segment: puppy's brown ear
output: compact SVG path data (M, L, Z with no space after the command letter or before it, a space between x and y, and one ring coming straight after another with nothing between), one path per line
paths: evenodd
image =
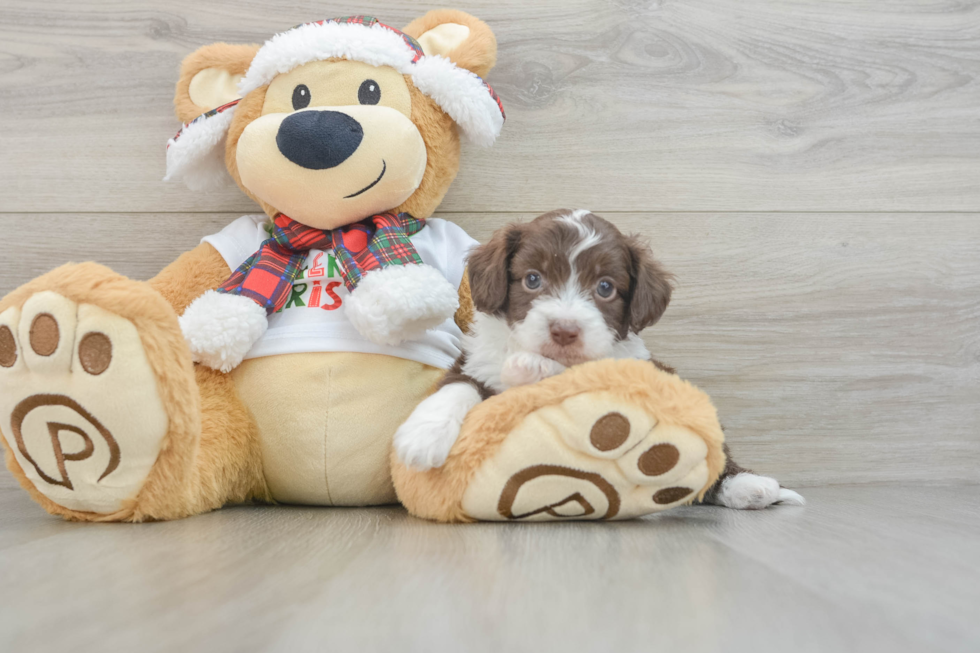
M177 117L185 123L206 112L239 98L238 83L243 77L260 46L256 45L235 45L224 43L214 43L200 48L186 57L182 62L180 74L176 87L174 102Z
M506 310L510 280L510 261L520 244L523 229L518 225L510 225L494 234L490 241L472 250L468 260L468 271L470 290L474 306L478 311L490 314L499 314Z
M424 16L413 21L403 29L403 32L416 39L422 47L426 55L437 55L445 57L457 65L470 71L484 78L496 62L497 46L495 36L486 23L464 12L450 9L432 10Z
M631 284L628 309L629 313L629 329L638 334L643 329L656 323L665 311L671 298L673 276L665 270L653 257L651 249L636 236L629 238L628 249L629 247Z

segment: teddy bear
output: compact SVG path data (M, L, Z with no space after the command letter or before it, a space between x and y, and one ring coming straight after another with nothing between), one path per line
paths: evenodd
M444 466L422 471L404 466L392 453L392 435L452 365L473 313L465 267L466 254L476 243L459 226L432 216L460 168L460 137L484 146L492 144L504 124L504 106L484 78L496 61L496 40L486 23L460 11L439 9L398 30L365 15L323 20L288 29L261 45L211 44L185 57L173 101L183 126L167 147L167 178L200 190L233 180L265 213L239 218L145 282L130 280L96 263L67 264L24 285L0 300L0 430L9 470L46 511L76 521L135 521L179 519L243 501L333 506L401 503L413 514L438 521L592 519L623 519L664 510L702 498L724 469L723 434L709 396L687 382L642 361L598 361L569 369L558 376L490 398L471 411Z

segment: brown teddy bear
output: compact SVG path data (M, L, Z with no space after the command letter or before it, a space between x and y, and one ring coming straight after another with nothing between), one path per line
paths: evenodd
M430 218L458 172L461 134L482 146L493 143L505 119L500 101L483 79L496 60L496 41L486 24L460 11L431 11L399 31L366 16L307 23L277 35L262 46L215 43L185 58L175 96L176 112L185 125L168 146L168 177L203 189L229 176L267 215L245 216L183 255L148 282L134 282L94 263L63 266L17 289L0 302L0 423L9 470L46 510L70 519L96 521L174 519L249 500L327 505L374 505L400 501L415 514L443 521L631 517L686 503L705 493L725 466L720 429L709 397L680 379L639 361L599 361L483 402L470 413L444 467L423 472L407 469L391 457L391 436L452 364L473 310L464 273L465 254L476 243L453 223ZM643 465L644 453L668 443L676 453L668 465Z

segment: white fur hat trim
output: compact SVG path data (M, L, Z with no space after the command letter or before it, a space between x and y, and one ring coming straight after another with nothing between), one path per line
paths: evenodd
M504 120L502 108L492 90L480 77L440 56L426 55L415 41L401 32L381 23L339 22L328 20L304 24L276 35L262 46L239 85L242 95L268 84L277 76L309 62L337 58L361 61L374 66L390 66L411 77L419 90L433 99L459 126L465 136L474 143L485 146L492 145L501 130Z
M492 88L478 76L438 55L425 55L418 43L401 32L378 22L364 23L349 19L338 19L305 24L278 34L266 42L255 56L239 86L242 97L269 83L277 76L309 62L337 58L361 61L376 66L390 66L411 77L417 89L433 99L444 112L452 118L467 139L480 146L491 146L501 131L505 118L502 106ZM204 114L185 126L168 144L166 180L183 180L193 191L228 184L224 163L225 137L233 115L236 101Z
M237 100L202 115L182 127L175 136L168 141L166 159L166 175L163 181L183 181L190 190L198 191L219 188L228 185L231 180L226 171L224 158L226 137L238 102Z

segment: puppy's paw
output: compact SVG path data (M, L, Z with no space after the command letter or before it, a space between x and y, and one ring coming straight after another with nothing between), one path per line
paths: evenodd
M802 506L806 505L806 501L803 496L796 492L785 488L780 488L777 503L778 504Z
M407 466L419 470L426 470L443 465L457 439L464 419L469 410L482 400L473 386L467 383L455 383L442 388L419 404L405 423L399 428L394 437L394 446L397 457Z
M458 436L461 424L448 422L436 423L426 420L410 420L401 427L396 434L394 442L395 450L400 460L410 468L422 471L442 466Z
M509 356L505 361L501 371L501 381L508 388L535 383L551 376L557 375L566 369L564 365L553 360L530 352L519 352Z
M792 505L805 505L805 501L802 496L791 490L780 488L778 481L772 478L744 472L723 480L714 501L716 504L735 509L763 509L775 503L786 503Z

